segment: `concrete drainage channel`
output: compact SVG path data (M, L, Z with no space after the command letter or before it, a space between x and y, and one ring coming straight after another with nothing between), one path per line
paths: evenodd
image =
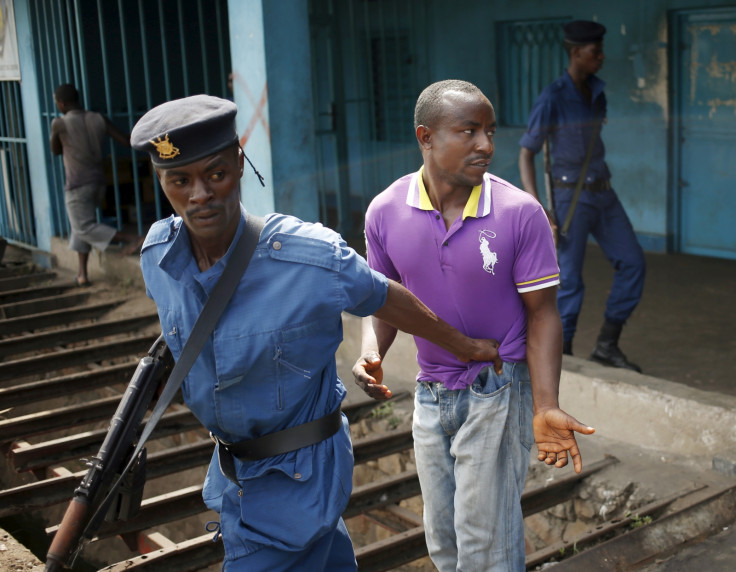
M667 444L668 423L679 422L680 408L691 396L668 397L659 385L625 393L632 383L601 379L575 362L567 363L562 393L576 399L562 406L598 427L599 435L582 442L586 471L578 476L570 469L555 472L533 463L523 501L527 531L528 570L554 566L558 570L630 570L716 532L736 520L735 480L729 451L734 437L688 427L699 439L681 433ZM152 307L103 288L77 289L66 279L21 263L0 267L0 434L5 459L0 477L0 525L42 556L66 504L86 469L81 459L94 454L138 357L148 350L158 330ZM410 424L414 349L404 340L392 348L392 361L411 372L386 370L388 375L409 381L388 406L366 401L361 392L348 383L349 397L344 408L353 429L356 485L345 517L354 540L360 570L434 570L426 557L421 518L421 496L412 460ZM221 544L211 543L211 534L203 534L204 523L217 517L206 511L199 495L212 444L186 407L179 403L171 406L149 449L148 482L140 515L128 522L105 523L77 569L216 570L222 558ZM648 404L661 428L649 425L623 431L601 413L614 405L632 409L644 424L637 400L643 390ZM736 411L736 404L712 402L700 398L696 409L690 403L691 419L709 419L719 426L733 422L726 410ZM337 357L343 378L349 381L349 367L357 354L357 319L345 317L346 340ZM635 441L636 433L646 438L649 449L641 449ZM705 460L716 459L720 473L712 470ZM690 438L692 451L682 446Z

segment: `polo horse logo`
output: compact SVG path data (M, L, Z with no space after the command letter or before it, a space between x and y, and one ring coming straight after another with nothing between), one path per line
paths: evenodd
M497 237L494 231L484 230L479 233L480 250L483 260L483 269L487 272L495 275L494 268L498 260L497 252L492 252L490 248L489 238L492 239Z

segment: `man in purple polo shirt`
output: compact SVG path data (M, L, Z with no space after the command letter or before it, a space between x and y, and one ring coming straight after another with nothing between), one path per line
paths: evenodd
M573 431L589 434L595 431L560 410L557 399L561 365L562 328L555 300L559 274L551 230L542 206L529 195L487 172L494 151L495 113L490 102L477 87L464 81L449 80L429 85L418 98L415 111L415 132L423 157L423 168L398 180L373 200L366 213L367 258L371 267L400 282L443 319L467 335L499 340L499 362L463 363L437 346L415 337L420 372L417 376L413 430L417 469L423 494L426 538L430 556L440 572L460 570L485 571L521 571L525 569L524 533L521 500L532 444L536 441L539 461L564 468L571 456L576 472L581 472L582 462ZM392 393L382 382L381 362L396 336L396 329L379 319L367 318L363 330L363 354L352 369L358 384L375 399L388 399Z

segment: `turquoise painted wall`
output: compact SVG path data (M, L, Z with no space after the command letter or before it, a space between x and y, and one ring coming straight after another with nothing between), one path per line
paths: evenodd
M647 250L664 251L669 233L668 202L670 191L669 171L668 12L675 9L733 6L733 1L711 1L689 2L681 0L622 0L616 3L595 1L585 3L572 0L499 0L482 3L469 0L456 0L450 3L437 0L433 3L434 30L426 36L432 39L432 81L455 77L476 83L497 105L499 89L496 70L497 49L495 33L496 22L548 18L595 19L607 27L604 45L606 60L599 76L607 82L608 122L602 132L615 188L629 215L643 245ZM520 185L517 162L522 129L500 127L497 137L497 148L491 171L515 184ZM542 163L538 155L537 170L541 182Z

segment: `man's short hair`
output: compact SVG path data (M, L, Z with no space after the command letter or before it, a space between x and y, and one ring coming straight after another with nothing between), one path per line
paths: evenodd
M79 95L77 90L73 84L67 83L58 86L55 91L54 94L55 99L60 102L73 104L79 102Z
M479 95L484 98L486 97L479 88L473 84L469 82L461 80L452 79L437 82L430 85L422 91L416 103L414 117L414 129L416 130L419 125L431 126L436 124L441 115L442 107L442 98L446 92L451 91L459 92L474 95Z

